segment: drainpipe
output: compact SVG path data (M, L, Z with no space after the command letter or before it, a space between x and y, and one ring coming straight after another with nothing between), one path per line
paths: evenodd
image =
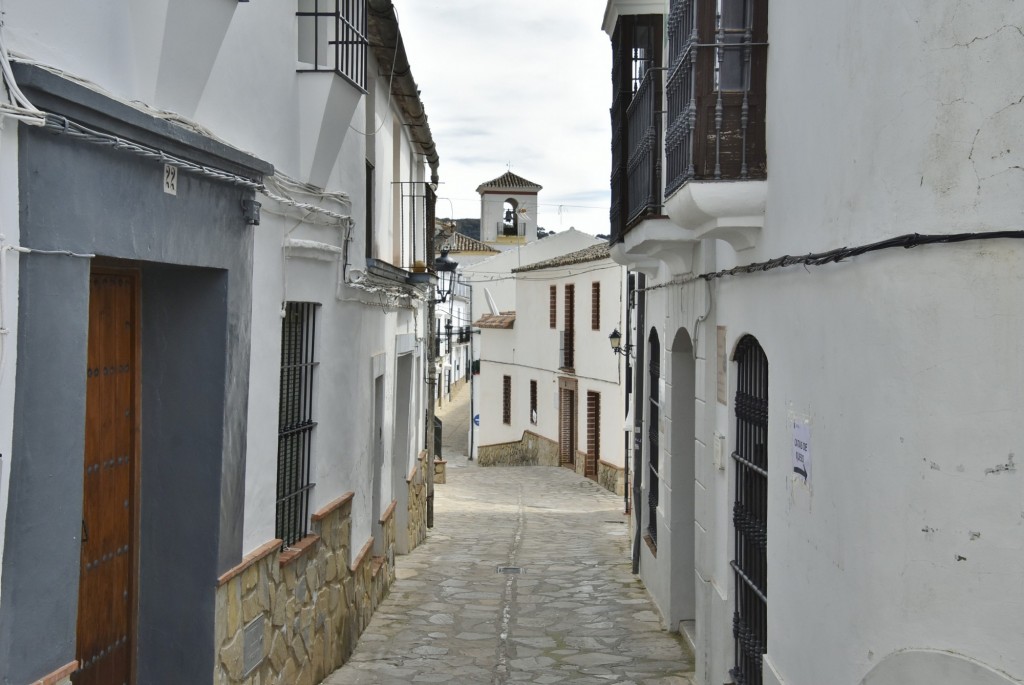
M643 289L646 285L646 275L637 272L636 279L637 289L641 291L636 297L637 342L635 346L636 354L636 362L634 366L634 378L633 409L634 413L633 470L633 485L634 535L632 553L632 572L636 575L639 571L642 528L642 506L637 506L641 501L641 488L642 482L639 476L642 472L643 416L645 343L644 342L646 295ZM627 326L627 342L629 335Z
M473 454L475 438L475 404L474 400L475 386L475 375L473 372L473 332L472 328L473 306L473 289L470 285L469 310L470 329L469 342L469 347L470 353L469 358L470 394L470 420L469 431L470 429L469 441L468 460L473 462Z

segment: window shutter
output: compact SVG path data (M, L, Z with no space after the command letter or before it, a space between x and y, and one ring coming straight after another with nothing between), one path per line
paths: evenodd
M549 289L549 326L552 330L557 328L557 285L551 285Z

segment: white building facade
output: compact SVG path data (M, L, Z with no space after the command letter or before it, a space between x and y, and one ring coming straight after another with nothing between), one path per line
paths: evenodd
M389 1L344 3L344 17L317 11L316 3L111 3L52 12L36 3L13 0L4 4L5 83L17 100L0 111L0 196L4 196L0 408L0 682L254 683L318 682L344 661L394 577L394 557L424 539L429 482L424 437L431 397L423 380L432 358L428 230L432 225L438 158ZM347 33L341 45L326 42L336 29Z
M523 304L515 313L485 314L474 323L481 331L481 351L479 386L479 461L481 465L540 465L568 467L624 496L627 482L623 426L625 405L624 363L608 346L608 333L621 325L625 300L624 268L609 259L607 244L601 243L575 252L514 269L516 301Z
M769 2L610 1L603 20L613 48L612 258L637 273L630 317L635 366L633 457L640 471L633 560L671 630L685 630L695 645L698 683L815 685L821 683L1006 685L1024 680L1020 526L1021 494L1015 437L1023 376L1016 347L1024 331L1018 273L1024 257L1019 199L1024 187L1019 146L1024 80L1018 68L1024 8L1013 2L915 2L892 8L825 1L810 9Z

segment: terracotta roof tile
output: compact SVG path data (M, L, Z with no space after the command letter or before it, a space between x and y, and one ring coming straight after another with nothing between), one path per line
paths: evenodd
M610 256L608 243L601 243L570 253L552 258L543 261L512 269L513 273L523 272L556 267L561 267L590 262L608 258Z
M497 314L484 314L476 321L472 325L479 328L500 329L512 329L514 326L516 315L515 311L508 311Z
M441 249L447 249L451 252L483 252L496 254L500 251L478 240L460 233L454 233L440 241L439 254Z
M504 174L496 178L481 184L477 189L478 193L488 189L503 190L517 190L538 191L542 189L540 185L532 182L509 171Z

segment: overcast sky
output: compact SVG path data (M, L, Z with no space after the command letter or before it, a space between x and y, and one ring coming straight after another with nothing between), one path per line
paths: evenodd
M481 216L477 186L510 170L541 186L538 225L558 231L572 226L591 234L608 233L610 147L610 41L601 29L605 0L394 0L414 79L419 85L440 157L437 216L448 217L450 200L457 218Z

